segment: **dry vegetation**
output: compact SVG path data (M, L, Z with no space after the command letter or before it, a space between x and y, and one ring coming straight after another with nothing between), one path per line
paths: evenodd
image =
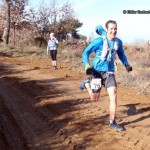
M129 87L137 88L142 92L146 94L146 93L150 93L150 61L149 63L150 57L150 45L146 44L133 44L131 45L127 45L125 49L125 52L131 65L132 65L133 69L132 73L129 73L129 74L122 69L121 64L122 63L118 63L118 70L117 74L118 80L119 82L126 86L131 86Z
M145 94L150 93L150 45L146 44L133 44L131 45L126 45L125 48L125 52L127 56L129 61L133 68L133 70L131 73L127 73L127 72L121 62L117 59L117 68L116 75L118 83L124 86L129 86L133 88L135 88L139 90L139 94L141 92ZM67 68L70 70L77 71L83 73L84 73L84 69L82 63L81 57L83 49L85 48L85 44L84 41L79 41L75 43L61 43L59 44L58 55L58 66ZM46 54L46 46L41 47L33 46L20 46L19 48L15 48L12 46L6 47L1 44L0 47L0 53L8 57L18 57L23 56L27 57L32 61L36 60L45 61L45 63L50 62L49 58Z

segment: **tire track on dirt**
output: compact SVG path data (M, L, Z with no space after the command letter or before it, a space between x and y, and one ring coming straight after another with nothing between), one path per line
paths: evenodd
M46 123L41 119L39 117L33 108L31 104L31 98L29 97L24 93L20 90L15 88L14 85L12 88L10 85L4 78L1 78L0 94L2 98L5 102L6 107L10 110L10 112L15 119L22 131L23 137L27 138L27 141L30 148L34 150L35 149L42 149L40 150L46 149L46 142L44 145L43 140L52 136L57 133L56 132L54 129L50 128L48 124ZM6 127L9 134L11 134L11 131L8 131L10 129L7 127ZM27 100L30 100L30 102L27 102ZM2 91L6 91L7 92L2 92Z
M0 146L1 144L1 149L8 149L6 148L13 150L27 150L31 149L29 148L25 138L22 136L22 132L21 132L20 128L13 117L10 112L4 104L4 100L0 97L0 134L3 139L4 146L3 144L3 147L1 142Z

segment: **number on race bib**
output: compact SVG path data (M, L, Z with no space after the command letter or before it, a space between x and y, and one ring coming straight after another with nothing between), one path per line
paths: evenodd
M91 89L96 90L100 89L101 87L101 78L94 78L96 79L92 79L91 84Z

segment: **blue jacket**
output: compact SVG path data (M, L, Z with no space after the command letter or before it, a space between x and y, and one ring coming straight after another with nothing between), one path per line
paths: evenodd
M52 38L54 39L48 41L47 50L47 51L50 50L57 50L58 44L59 43L57 39L56 38Z
M122 46L122 42L119 38L118 41L118 47L117 51L114 50L113 48L115 41L110 41L107 39L108 40L108 44L109 48L113 49L112 50L111 52L111 56L108 54L106 55L106 60L101 60L100 55L101 57L103 47L103 43L104 43L103 37L99 37L97 38L90 43L83 52L82 55L82 61L84 65L85 66L88 62L89 64L89 57L92 52L95 52L95 56L92 63L92 69L98 72L114 72L114 57L115 53L118 53L117 54L119 58L123 64L124 65L128 64L128 61L124 52L124 50ZM110 57L109 60L107 58Z

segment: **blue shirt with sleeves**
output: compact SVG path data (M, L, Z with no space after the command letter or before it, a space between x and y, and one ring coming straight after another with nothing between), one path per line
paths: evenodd
M92 69L97 72L114 72L114 55L116 52L119 58L125 67L125 65L129 63L128 62L126 55L125 55L121 40L117 38L118 42L118 49L116 50L114 50L113 45L114 47L115 40L111 41L107 39L108 40L108 44L109 48L111 48L112 49L111 54L111 55L106 54L106 58L105 60L101 60L101 57L100 57L102 53L104 40L103 37L99 37L97 38L90 43L83 52L82 55L82 61L84 65L85 66L88 62L89 64L89 58L90 54L94 52L95 53L95 57L93 58L92 65ZM108 57L110 57L109 60L108 62Z

